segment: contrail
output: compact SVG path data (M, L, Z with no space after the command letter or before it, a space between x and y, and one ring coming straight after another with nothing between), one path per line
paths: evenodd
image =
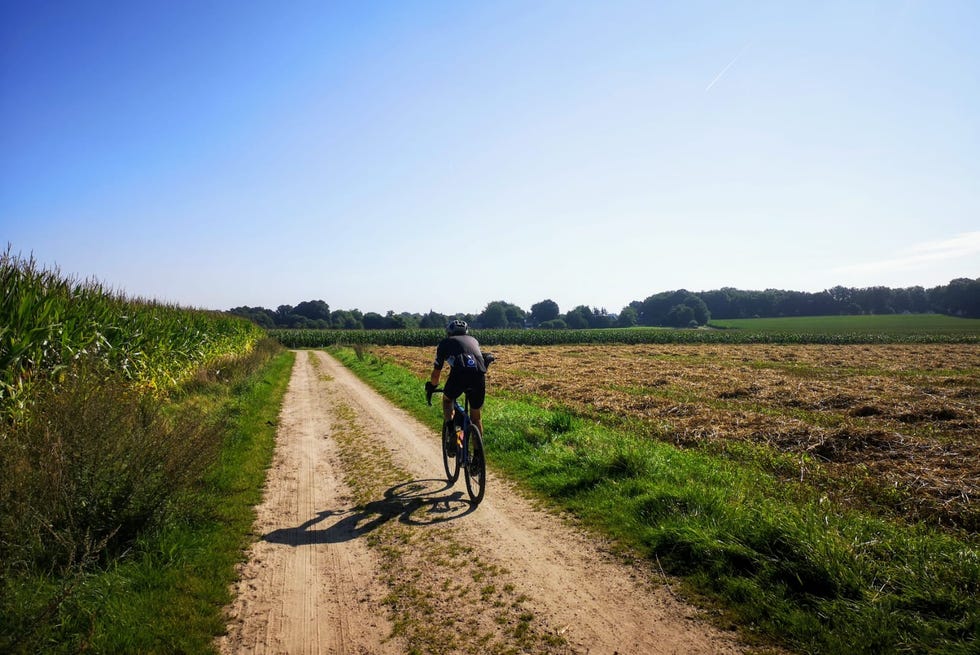
M721 71L707 86L705 89L706 94L725 74L729 70L748 48L751 42L745 45L742 49Z
M980 230L960 234L946 240L926 242L903 249L890 259L842 266L831 269L835 273L867 273L883 271L895 271L919 268L926 264L979 256L980 252Z

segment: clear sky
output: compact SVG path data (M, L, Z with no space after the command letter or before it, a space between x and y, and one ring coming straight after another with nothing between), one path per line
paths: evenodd
M380 312L480 312L490 300L506 300L524 308L549 297L565 311L582 304L618 312L625 304L665 290L717 288L819 290L833 286L933 286L980 274L980 1L762 2L555 1L437 2L0 0L0 241L67 275L94 278L128 295L215 309L324 300L333 308Z

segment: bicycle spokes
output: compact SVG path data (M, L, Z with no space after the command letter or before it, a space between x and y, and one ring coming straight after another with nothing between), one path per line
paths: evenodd
M455 428L448 425L444 427L444 436L442 440L442 447L443 461L448 481L451 484L455 482L459 475L461 463L461 450L458 446Z
M476 426L472 426L467 435L467 440L464 459L464 467L467 490L473 503L478 505L484 496L486 483L486 467L482 437Z

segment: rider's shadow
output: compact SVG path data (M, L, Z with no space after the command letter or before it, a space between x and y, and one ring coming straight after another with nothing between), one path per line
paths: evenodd
M464 500L461 492L457 491L447 495L443 493L449 489L444 480L413 480L390 488L384 492L384 498L346 510L324 510L300 525L292 528L281 528L265 534L262 539L268 542L293 546L339 543L352 540L369 533L395 518L406 524L419 525L429 525L456 519L473 511L476 506ZM331 525L323 525L327 520L335 517L341 517ZM443 484L442 488L433 489L433 483Z

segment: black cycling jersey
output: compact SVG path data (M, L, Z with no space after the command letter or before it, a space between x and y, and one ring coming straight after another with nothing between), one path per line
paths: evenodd
M463 370L467 369L485 373L486 369L482 353L478 341L470 335L455 335L443 339L438 345L433 368L441 369L444 363L448 363L452 371Z
M450 372L444 387L444 393L447 398L454 400L465 392L472 408L481 409L485 399L485 383L486 365L478 342L474 337L467 335L456 335L445 338L438 345L433 368L441 369L446 362L450 365Z

